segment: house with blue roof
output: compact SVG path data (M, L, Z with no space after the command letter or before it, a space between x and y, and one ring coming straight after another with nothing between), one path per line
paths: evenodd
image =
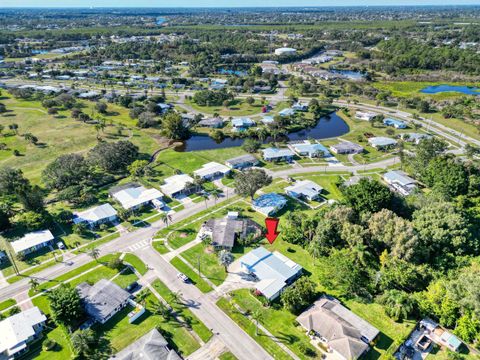
M319 143L315 143L313 144L307 141L307 142L295 144L292 144L291 147L299 156L307 156L311 158L320 157L326 157L330 156L329 150L323 145Z
M283 117L287 116L291 116L295 114L295 110L291 108L286 108L284 109L280 111L279 110L279 115Z
M277 251L272 253L262 247L258 247L245 255L239 259L242 269L259 280L256 284L256 288L257 292L264 296L270 301L278 298L285 288L302 275L302 267L282 254Z
M291 162L293 159L295 155L291 150L287 149L283 149L272 147L271 148L267 148L262 150L263 153L263 157L265 161L282 161Z
M390 118L387 118L383 120L383 124L387 126L391 126L397 129L403 129L407 128L407 126L406 122L403 121Z
M272 215L276 213L284 207L287 203L287 199L283 196L276 193L268 193L260 196L256 199L252 201L252 205L253 209L257 211L266 216Z
M255 125L255 121L247 117L242 117L240 118L235 118L231 120L232 126L233 127L235 131L243 131L246 129Z

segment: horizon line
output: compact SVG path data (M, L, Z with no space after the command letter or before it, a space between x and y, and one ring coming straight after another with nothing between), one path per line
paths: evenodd
M381 5L300 5L288 5L276 6L272 5L258 6L198 6L113 6L42 6L12 6L0 7L0 10L9 9L86 9L90 10L97 9L201 9L206 8L227 9L248 8L255 9L288 8L342 8L346 7L353 8L364 8L368 7L373 8L409 7L426 7L424 6L433 7L465 7L480 6L480 2L476 4L469 3L453 4L444 5L446 4L403 4Z

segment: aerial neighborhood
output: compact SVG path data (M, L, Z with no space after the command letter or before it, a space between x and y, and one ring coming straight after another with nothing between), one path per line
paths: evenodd
M99 2L6 0L0 6L0 360L104 360L252 360L256 359L399 360L479 360L480 356L480 7L474 0L467 4L398 0L383 5L370 0L308 6L306 2L278 4L193 3Z

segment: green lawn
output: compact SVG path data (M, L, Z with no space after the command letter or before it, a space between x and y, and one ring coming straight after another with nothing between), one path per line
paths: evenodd
M243 315L236 309L232 305L226 298L221 298L217 301L217 305L239 326L251 337L271 355L276 359L283 360L291 359L291 357L273 341L270 337L265 334L260 330L258 332L258 336L256 333L256 328L255 324Z
M130 253L126 253L123 259L123 260L133 266L141 275L145 275L148 270L148 269L144 262L139 258L135 255Z
M255 115L262 112L262 104L257 100L252 105L248 104L245 100L241 99L237 99L232 101L228 108L221 106L200 106L190 100L186 100L185 104L200 112L211 114L216 113L220 114L222 116L242 116Z
M172 300L172 293L168 287L158 279L151 284L155 289L165 301L167 301L174 311L189 323L190 323L193 330L202 340L202 341L207 342L213 335L209 328L206 327L191 311L183 302L178 303Z
M164 241L160 240L154 240L152 243L155 250L156 250L161 254L165 254L169 252L169 249L165 246Z
M207 293L213 290L213 289L205 280L201 279L196 271L194 271L189 267L181 260L177 256L170 261L170 262L177 270L183 273L188 276L192 283L193 284L198 287L198 289L204 293Z
M1 302L0 303L0 311L2 311L8 308L17 304L16 300L14 299L8 299Z
M237 357L230 352L226 352L219 356L219 359L221 360L237 360Z

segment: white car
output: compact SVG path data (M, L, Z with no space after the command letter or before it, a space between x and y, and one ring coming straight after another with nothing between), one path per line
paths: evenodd
M57 242L57 247L62 250L65 249L65 246L63 242Z
M180 272L180 273L177 274L177 278L178 278L184 282L185 283L189 282L189 278L184 274Z

